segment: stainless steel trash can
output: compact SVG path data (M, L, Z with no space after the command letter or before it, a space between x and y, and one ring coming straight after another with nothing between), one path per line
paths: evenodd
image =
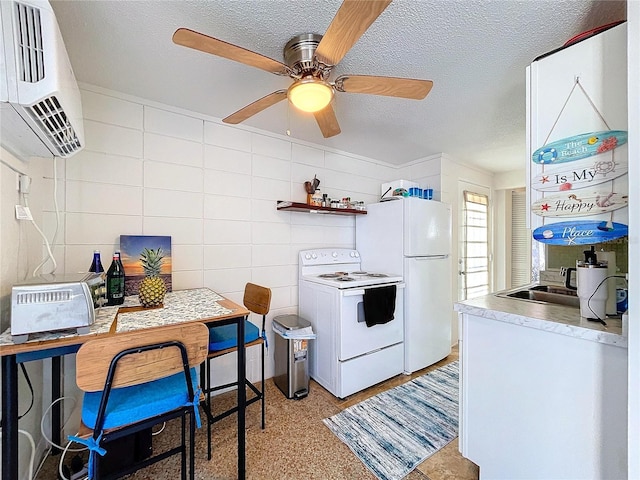
M309 388L308 339L286 338L281 335L293 330L310 327L311 323L295 314L274 317L273 324L275 343L274 351L275 363L274 382L287 398L301 399L308 395Z

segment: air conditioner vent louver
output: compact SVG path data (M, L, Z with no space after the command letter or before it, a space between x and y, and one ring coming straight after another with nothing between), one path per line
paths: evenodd
M17 28L16 32L19 49L19 58L20 66L19 70L20 78L23 82L35 83L43 79L45 75L44 62L44 56L41 23L40 10L31 6L16 2Z
M55 96L51 96L36 104L28 108L27 110L34 121L41 125L50 140L57 148L61 156L66 156L82 148L81 143L73 128L68 120L66 115L60 104Z

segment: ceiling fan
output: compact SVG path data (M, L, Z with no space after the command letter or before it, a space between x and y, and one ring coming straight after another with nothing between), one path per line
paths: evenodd
M433 81L403 78L356 75L341 75L330 83L329 79L332 70L391 2L391 0L345 0L339 9L324 35L312 34L303 34L293 37L284 47L284 63L212 37L184 28L179 28L173 35L173 43L229 59L279 75L292 77L293 82L288 89L275 91L246 106L223 119L225 123L238 124L286 98L298 108L313 114L324 137L329 138L340 133L340 127L331 103L336 92L373 94L419 100L424 99L433 86Z

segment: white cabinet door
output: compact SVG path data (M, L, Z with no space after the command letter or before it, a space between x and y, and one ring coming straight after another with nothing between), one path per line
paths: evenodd
M582 159L554 164L541 165L532 161L533 152L547 144L581 134L611 130L627 130L627 92L626 41L627 24L622 24L533 62L527 69L527 124L528 136L527 181L528 205L533 205L536 201L549 198L549 208L554 208L555 202L565 200L558 195L576 193L572 197L579 198L603 192L615 192L622 195L628 193L628 175L620 176L610 181L591 186L593 175L599 175L608 180L613 174L604 170L604 162L614 161L619 171L626 168L628 160L628 145L623 145L610 151ZM611 221L628 224L628 208L624 207L610 212L572 218L530 214L531 228L572 220ZM535 188L545 188L555 184L559 187L554 191L540 191Z
M627 422L626 409L627 387L627 352L624 348L461 313L462 332L461 355L460 451L464 456L480 466L481 479L625 479L627 470Z

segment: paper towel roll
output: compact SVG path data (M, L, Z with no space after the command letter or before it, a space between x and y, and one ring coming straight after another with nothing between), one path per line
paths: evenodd
M605 309L607 315L617 315L616 283L616 278L609 278L607 281L607 285L608 295ZM615 252L599 251L601 252L597 252L597 257L599 261L607 261L608 264L607 269L607 276L611 277L615 275L617 271L616 260L616 256Z

